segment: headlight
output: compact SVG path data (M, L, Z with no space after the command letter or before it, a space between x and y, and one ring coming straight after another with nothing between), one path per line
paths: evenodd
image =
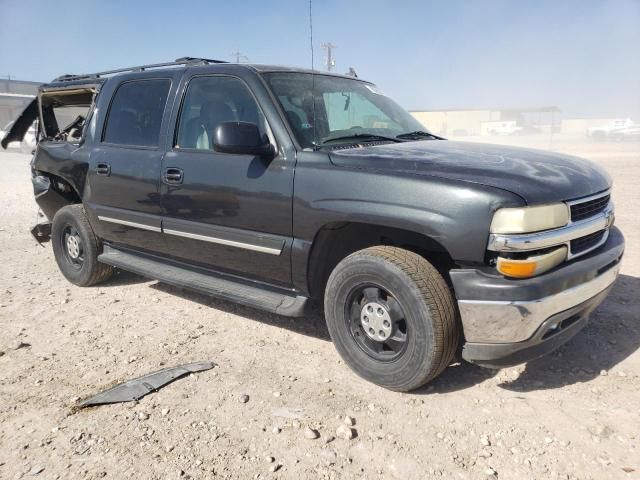
M539 206L514 208L503 208L496 211L491 224L491 233L507 234L530 233L561 227L567 225L570 219L570 211L567 205L563 203Z

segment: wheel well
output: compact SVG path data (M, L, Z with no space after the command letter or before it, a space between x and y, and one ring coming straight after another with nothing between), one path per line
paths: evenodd
M354 252L376 245L384 245L400 247L414 252L424 257L438 269L448 283L450 283L448 272L455 264L448 252L441 244L427 236L416 232L395 228L363 223L340 222L324 226L316 235L310 255L308 273L308 283L311 296L315 298L321 298L324 294L327 281L335 266L344 258Z
M71 184L62 178L50 173L40 172L37 175L47 177L49 181L49 186L37 195L36 200L39 206L45 214L49 221L52 221L55 214L62 207L69 205L82 203L81 197Z
M47 174L50 178L52 187L55 191L61 195L71 204L75 204L82 203L80 196L73 186L68 182L62 178L52 174Z

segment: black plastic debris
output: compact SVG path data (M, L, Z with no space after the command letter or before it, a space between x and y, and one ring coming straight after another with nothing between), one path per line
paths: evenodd
M79 408L98 405L125 402L136 401L148 394L156 391L175 380L188 374L208 370L216 365L211 362L196 362L163 369L117 385L94 396L80 403Z
M40 223L31 228L31 234L41 246L44 243L49 241L51 236L51 223L47 222L43 222L45 223Z

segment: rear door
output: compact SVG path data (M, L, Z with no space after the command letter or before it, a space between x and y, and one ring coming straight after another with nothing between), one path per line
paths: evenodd
M189 263L285 286L291 283L290 259L292 236L292 210L294 155L292 150L276 139L254 92L242 78L229 75L200 75L185 78L181 105L174 115L175 133L163 162L161 192L164 212L163 227L170 256ZM226 121L241 121L257 123L262 133L277 147L278 155L269 161L252 155L219 153L213 151L212 137L217 124Z
M164 151L162 147L167 125L165 113L170 96L177 86L177 72L164 77L165 72L162 77L136 78L125 79L116 85L101 91L98 110L107 111L106 115L99 115L102 121L97 123L94 148L90 149L88 180L85 201L101 237L115 244L136 249L155 251L162 250L161 217L162 213L159 194L159 179Z

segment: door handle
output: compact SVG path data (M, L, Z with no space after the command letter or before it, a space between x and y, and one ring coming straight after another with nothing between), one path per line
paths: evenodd
M182 169L173 167L169 167L164 170L163 175L163 179L164 183L171 185L182 184L184 178L184 174Z
M111 170L111 168L109 164L105 163L98 163L96 167L96 173L99 175L106 176L110 176Z

